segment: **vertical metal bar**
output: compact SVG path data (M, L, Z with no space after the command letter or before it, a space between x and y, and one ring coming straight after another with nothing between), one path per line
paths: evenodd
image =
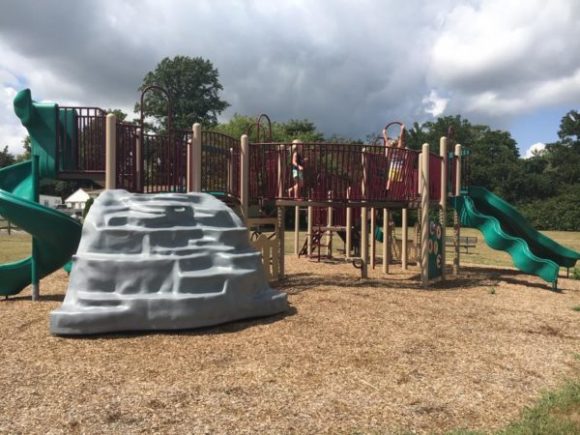
M439 202L440 214L440 224L442 229L441 244L440 248L442 261L441 262L441 277L444 281L446 277L446 250L445 246L446 234L447 208L447 174L448 156L447 152L448 146L446 137L442 137L440 140L440 155L441 159L440 164L440 198Z
M429 225L429 144L423 144L422 149L420 172L422 189L421 204L421 256L421 282L424 287L428 284L428 247Z
M454 211L454 249L453 272L454 275L458 275L460 268L460 244L461 224L457 210L456 208ZM457 197L461 195L462 158L462 146L458 143L455 147L455 165L456 169L455 176L455 190L454 195Z
M38 242L35 236L32 240L31 278L32 290L32 301L38 301L39 297L39 282L38 259ZM32 160L32 199L35 203L39 201L39 159L38 155L33 155Z
M401 256L402 270L407 270L408 254L408 209L403 207L402 212L402 233Z
M390 242L388 237L389 225L389 218L390 220L389 211L386 207L383 211L383 236L382 255L383 259L382 268L382 272L386 274L389 272L389 259L390 255L389 254Z
M105 185L105 189L116 189L116 151L117 147L116 124L116 119L114 114L108 114L106 120L106 164Z

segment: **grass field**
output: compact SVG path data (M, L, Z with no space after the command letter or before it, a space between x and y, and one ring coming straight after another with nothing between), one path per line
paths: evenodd
M513 267L513 263L510 256L506 252L493 250L486 245L481 234L478 230L469 228L461 228L461 236L477 237L478 240L476 248L470 248L468 254L463 247L460 254L460 260L462 264L482 265L504 267ZM544 235L569 248L580 251L580 232L550 231L542 231ZM285 251L288 255L294 252L294 231L287 231L285 241ZM447 247L446 251L447 257L447 262L450 263L453 256L454 252L452 247ZM343 243L338 237L334 237L333 242L338 248L343 249ZM302 247L305 239L305 231L300 232L300 241L299 246ZM414 229L411 228L408 234L409 240L413 240L415 236ZM400 228L396 228L396 236L400 241L402 232ZM382 252L382 244L377 242L377 256ZM447 235L453 235L452 229L447 228Z
M278 286L288 294L292 312L275 318L244 321L203 330L172 333L118 334L103 337L68 339L49 336L48 313L60 305L69 279L61 270L41 281L41 302L31 303L29 290L0 304L0 360L4 364L0 376L0 433L199 433L437 433L574 434L580 431L580 281L562 278L559 293L551 292L543 281L506 268L512 262L485 247L480 238L473 253L462 255L463 273L425 292L418 284L418 269L414 265L406 273L395 264L387 277L372 269L368 280L360 280L358 270L342 262L318 262L287 257L287 279ZM29 254L30 238L24 234L8 235L0 233L0 261L16 260ZM568 246L580 248L580 233L547 233ZM293 233L286 233L286 252L293 252ZM494 267L469 266L477 262Z

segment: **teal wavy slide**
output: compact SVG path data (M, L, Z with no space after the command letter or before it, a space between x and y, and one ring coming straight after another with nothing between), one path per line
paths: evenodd
M548 282L556 284L560 266L567 267L573 267L580 258L580 254L562 246L532 228L515 208L498 196L481 187L469 186L468 193L455 199L455 207L459 213L462 225L477 228L481 231L487 244L494 249L507 251L511 256L516 267L526 273L537 275Z
M33 188L32 161L26 161L0 170L0 215L9 220L35 238L36 248L36 262L39 279L62 267L76 251L80 238L82 228L80 224L66 215L55 210L43 206L33 201ZM17 294L31 283L32 263L32 256L16 262L0 265L0 295L7 296Z

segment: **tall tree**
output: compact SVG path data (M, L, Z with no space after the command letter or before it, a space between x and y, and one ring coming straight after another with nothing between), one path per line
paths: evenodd
M159 85L169 93L172 101L173 127L182 130L189 130L194 122L199 122L207 126L215 126L217 122L217 116L230 105L218 95L224 89L219 80L218 71L209 60L198 57L177 56L172 59L165 58L156 66L155 70L147 73L139 90L143 91L148 85ZM156 118L161 129L167 129L167 117L168 109L166 97L159 92L152 91L145 94L144 107L144 114ZM136 103L135 112L141 111L140 103Z
M272 128L272 141L277 142L289 142L295 139L300 139L305 142L317 142L325 140L324 135L319 131L314 123L308 119L298 120L291 119L291 120L284 122L273 121L271 126ZM256 135L256 118L254 117L235 114L227 123L221 123L215 127L215 130L233 137L239 137L243 134L250 133L250 140L257 140ZM267 125L264 121L261 125L261 129L267 128ZM263 130L259 135L264 139Z
M9 152L8 147L9 146L5 146L3 150L0 151L0 168L12 165L16 162L15 156L11 153Z

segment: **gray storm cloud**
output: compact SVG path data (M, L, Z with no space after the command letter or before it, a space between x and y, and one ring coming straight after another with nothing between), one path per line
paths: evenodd
M36 97L57 101L132 109L142 77L164 57L178 55L201 56L212 61L219 71L225 98L233 106L223 115L269 113L273 119L310 118L325 132L357 137L377 131L389 120L424 121L436 114L464 113L474 120L483 119L500 124L523 109L522 100L541 105L572 98L580 94L580 66L579 7L577 1L531 2L488 0L470 2L450 1L429 2L337 1L195 1L56 1L6 0L0 18L0 78L10 75L29 85ZM8 95L14 91L13 81L4 80L0 108L0 137L13 116L6 111ZM543 18L558 24L557 28L542 22ZM530 87L541 90L542 95L532 95ZM533 15L534 8L543 12L542 18Z

